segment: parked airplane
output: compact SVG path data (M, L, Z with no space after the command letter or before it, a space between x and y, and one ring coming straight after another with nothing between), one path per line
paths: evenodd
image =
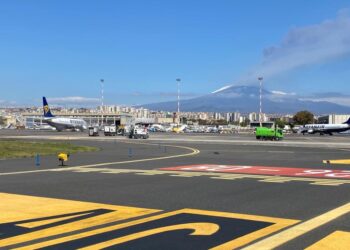
M34 124L34 129L37 130L56 130L56 128L51 126L52 125L46 124Z
M86 129L87 129L87 124L84 120L80 119L74 118L56 117L52 114L45 97L43 97L43 103L44 119L50 126L55 127L57 131L61 131L67 129L72 129L76 131L82 131Z
M175 127L173 127L172 131L176 133L183 133L184 131L188 126L186 125L179 125Z
M164 126L160 124L153 124L149 127L149 131L152 132L165 132L166 130Z
M307 124L300 128L299 132L304 134L307 133L311 134L320 133L320 135L327 134L331 135L336 132L336 133L343 132L349 130L350 130L350 117L347 121L341 124Z

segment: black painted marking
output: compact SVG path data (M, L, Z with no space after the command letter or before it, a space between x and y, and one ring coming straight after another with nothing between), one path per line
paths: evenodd
M89 218L100 215L115 211L116 210L102 209L96 209L94 210L90 210L79 212L58 215L38 218L13 222L0 224L0 239L2 239L36 231L52 227L57 226L84 219ZM43 221L45 220L62 218L70 216L74 216L77 215L77 217L71 218L63 219L59 221L50 223L40 226L32 228L27 228L18 225L20 224Z
M165 232L112 246L104 249L165 249L169 250L174 249L208 249L225 243L232 240L272 225L273 223L233 218L220 217L216 216L192 214L188 213L183 213L175 215L116 230L63 243L41 249L66 249L64 250L76 249L103 242L113 239L148 230L169 226L187 223L214 223L220 226L219 231L210 236L198 235L189 235L194 231L189 229Z

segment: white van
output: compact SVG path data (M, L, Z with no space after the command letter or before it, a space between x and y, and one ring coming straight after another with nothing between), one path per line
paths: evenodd
M130 131L129 138L134 139L148 139L149 137L148 129L144 127L135 126L133 127L132 127Z

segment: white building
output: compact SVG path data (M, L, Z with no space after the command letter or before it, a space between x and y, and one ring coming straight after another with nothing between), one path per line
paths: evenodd
M202 120L207 120L208 118L208 114L206 113L200 113L199 118Z
M215 112L214 115L214 119L217 120L221 120L222 118L222 117L221 113L219 113Z
M344 123L345 122L350 118L350 114L331 114L327 116L323 116L318 119L320 123L338 124Z
M239 123L241 115L239 112L234 112L233 115L233 121L236 122L238 121Z
M253 113L249 113L249 119L251 122L258 121L258 114L255 112L251 112Z
M266 114L265 113L261 113L261 118L261 122L266 122L269 120ZM260 117L259 117L260 115L260 114L256 116L258 117L257 121L259 121L260 123Z
M231 113L226 113L226 121L228 122L232 122L233 120L233 114Z

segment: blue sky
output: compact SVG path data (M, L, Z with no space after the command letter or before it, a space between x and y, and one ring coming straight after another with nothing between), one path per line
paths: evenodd
M107 0L97 1L11 0L0 3L0 104L41 105L40 96L45 95L55 102L67 105L96 105L100 96L99 79L105 79L105 103L132 105L176 99L176 78L182 78L181 89L184 98L206 94L229 84L257 84L256 75L263 75L267 89L301 94L314 98L326 98L322 92L334 92L328 97L346 99L350 93L350 37L343 34L350 33L349 1L295 1L229 1L163 1L131 1Z

